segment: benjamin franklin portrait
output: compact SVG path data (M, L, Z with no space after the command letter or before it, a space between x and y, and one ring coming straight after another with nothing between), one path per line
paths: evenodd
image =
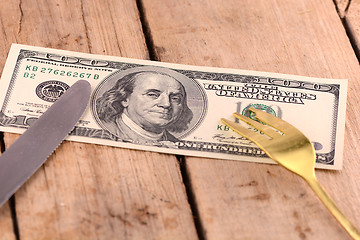
M124 141L133 142L141 144L153 144L161 142L178 142L179 140L174 134L183 132L187 130L194 116L193 112L188 105L187 91L183 84L172 75L164 71L159 71L151 69L141 69L138 71L131 71L127 74L115 79L112 77L112 85L107 87L107 90L100 94L98 98L93 102L96 104L96 113L99 120L106 128L110 132Z

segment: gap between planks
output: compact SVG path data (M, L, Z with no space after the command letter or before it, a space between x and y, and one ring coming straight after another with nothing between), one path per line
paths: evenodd
M339 0L333 0L336 10L341 20L352 47L359 62L360 62L360 44L358 38L357 40L357 35L356 31L352 25L350 20L348 19L348 15L350 7L357 3L353 3L352 0L343 1Z

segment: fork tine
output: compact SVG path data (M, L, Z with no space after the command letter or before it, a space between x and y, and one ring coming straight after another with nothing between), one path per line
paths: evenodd
M260 134L250 130L238 124L227 119L221 118L221 121L226 125L239 134L246 138L247 138L257 144L259 144L264 141L267 140L266 137L260 135Z
M274 138L280 136L280 134L279 133L275 131L271 128L263 124L253 120L245 116L238 113L233 113L233 116L249 124L259 130L263 132L268 136L272 138Z
M281 119L277 117L258 109L252 107L248 109L256 114L256 118L274 128L286 134L287 133L287 129L292 128L290 129L294 128L292 125Z

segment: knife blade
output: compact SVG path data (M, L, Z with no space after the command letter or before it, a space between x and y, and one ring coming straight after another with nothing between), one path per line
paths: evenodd
M0 157L0 206L10 198L16 191L46 160L61 143L65 137L69 134L84 112L90 99L91 88L89 83L84 80L80 80L75 83L46 111L12 144L10 148L5 151Z

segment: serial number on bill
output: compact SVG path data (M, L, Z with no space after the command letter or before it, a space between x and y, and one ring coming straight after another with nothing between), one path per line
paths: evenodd
M98 80L100 76L97 74L83 72L69 71L61 70L59 69L40 67L30 65L26 65L25 70L23 77L28 78L35 79L37 73L44 74L59 76L70 77L86 79L91 79Z

